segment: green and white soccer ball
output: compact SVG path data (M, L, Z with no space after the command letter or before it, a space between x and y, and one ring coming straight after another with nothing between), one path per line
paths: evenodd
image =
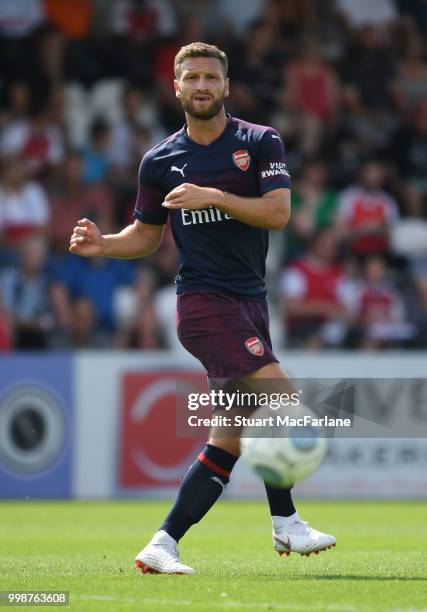
M251 430L244 430L240 441L241 455L253 471L269 485L280 488L285 488L308 478L318 469L326 453L327 445L325 438L320 436L319 432L311 426L301 426L296 428L288 427L274 431L275 437L245 437Z

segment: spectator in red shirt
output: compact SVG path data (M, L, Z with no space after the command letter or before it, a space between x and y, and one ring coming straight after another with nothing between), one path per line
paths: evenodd
M283 272L280 284L280 288L290 342L295 345L307 348L319 348L324 345L337 343L343 339L344 328L340 322L346 318L346 311L340 300L340 285L343 281L343 271L341 265L336 262L337 238L335 231L330 228L325 228L318 231L312 238L307 254L296 260Z
M388 270L385 260L381 256L375 255L368 258L365 263L363 278L356 293L353 305L356 324L359 329L361 337L361 346L366 349L376 349L388 347L410 340L415 334L415 327L407 322L406 314L402 295L398 289L388 277Z
M295 60L289 63L284 74L285 87L284 94L284 106L292 115L292 123L295 127L299 138L299 147L305 154L313 154L317 152L325 129L331 130L336 122L339 103L339 85L334 72L330 65L323 59L316 39L307 36L302 39L298 55Z
M338 206L338 223L343 236L348 242L351 249L356 255L365 255L375 253L383 253L388 250L389 242L389 231L394 222L398 220L399 214L396 202L392 196L383 189L386 173L384 166L378 160L369 160L360 167L359 181L354 185L344 190L339 197Z
M64 137L59 126L52 124L49 119L47 112L47 106L38 102L33 105L30 117L17 117L5 126L1 135L0 144L0 150L3 155L20 155L25 161L28 171L33 177L44 178L62 161L64 150Z
M157 36L164 37L173 35L175 31L176 25L174 13L171 6L164 0L117 0L112 6L111 23L111 27L114 33L124 35L133 41L145 41Z
M290 106L294 112L314 117L321 121L330 120L333 116L338 104L338 95L336 76L327 62L323 60L317 41L309 36L302 39L299 55L296 60L290 63L286 70L286 83Z

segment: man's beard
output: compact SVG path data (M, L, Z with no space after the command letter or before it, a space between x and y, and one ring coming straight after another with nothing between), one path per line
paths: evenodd
M196 119L205 120L209 120L216 116L220 111L224 105L225 96L221 96L221 97L214 101L209 107L204 110L196 110L196 109L192 100L187 100L181 99L182 104L184 109L187 114Z

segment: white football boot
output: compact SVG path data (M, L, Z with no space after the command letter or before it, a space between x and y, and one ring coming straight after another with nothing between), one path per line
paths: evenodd
M310 527L306 521L302 521L297 512L290 517L280 517L276 516L272 517L273 529L273 546L280 556L284 555L289 556L293 551L303 556L310 556L311 553L319 554L319 552L336 546L336 540L334 536L320 532Z
M153 537L149 544L142 549L135 558L135 568L142 570L142 574L150 573L155 574L159 573L172 574L191 574L196 573L194 569L182 563L181 563L178 551L176 547L178 543L166 532L160 529Z

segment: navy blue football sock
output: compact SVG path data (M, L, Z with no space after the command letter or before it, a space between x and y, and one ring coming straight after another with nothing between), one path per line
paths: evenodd
M291 488L275 488L264 483L272 516L281 516L286 517L290 516L296 512L293 502L291 492Z
M196 461L191 465L182 482L174 505L160 529L164 530L178 542L191 526L200 521L217 500L228 483L230 474L238 458L222 449L208 444L199 455Z

